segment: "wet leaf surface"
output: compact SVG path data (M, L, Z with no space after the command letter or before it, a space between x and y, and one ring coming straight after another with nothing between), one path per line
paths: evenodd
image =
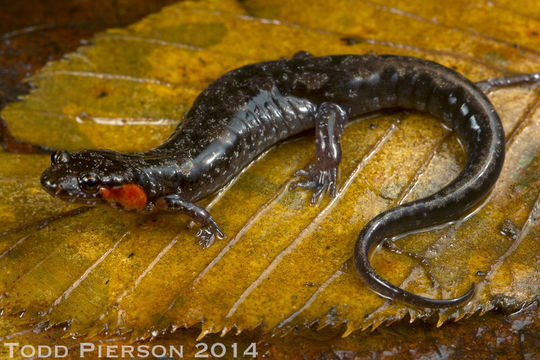
M310 134L274 148L210 201L211 212L228 236L204 251L199 247L185 217L166 215L144 216L101 207L78 212L75 205L53 199L40 190L39 175L49 162L48 156L0 153L0 218L1 305L9 316L3 319L6 337L30 323L70 323L69 332L80 335L130 333L130 339L153 336L172 327L202 325L202 334L254 329L264 334L284 334L307 325L338 327L340 335L408 317L436 319L440 323L496 308L517 309L538 297L539 180L540 90L527 86L496 91L489 95L501 116L507 137L507 156L503 173L484 205L468 217L446 227L401 238L394 245L424 259L425 268L415 259L380 248L372 259L381 276L414 292L437 298L461 295L474 281L480 286L473 301L464 307L437 312L389 303L366 288L356 273L350 259L357 234L370 219L385 209L434 193L458 174L465 158L456 138L432 118L418 113L396 112L354 122L344 132L339 197L310 207L308 194L287 189L295 171L313 161L314 141ZM302 49L317 55L376 52L419 56L453 67L475 81L517 72L540 71L538 21L534 15L526 16L502 4L487 8L484 1L467 5L472 10L463 20L459 0L432 8L389 2L311 2L307 12L301 2L206 1L175 4L133 25L97 35L92 44L44 67L28 80L37 88L21 102L11 103L1 113L16 138L55 148L108 148L136 152L157 145L169 135L202 88L228 70L252 62L289 56ZM487 26L487 16L505 19L497 33ZM380 29L376 21L390 25Z

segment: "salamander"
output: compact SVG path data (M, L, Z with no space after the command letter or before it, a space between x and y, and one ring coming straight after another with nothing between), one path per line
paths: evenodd
M468 301L474 293L474 284L463 296L447 299L433 299L413 294L390 283L378 275L369 263L368 256L371 250L384 239L407 232L455 220L479 203L494 185L501 171L505 154L505 135L496 111L482 90L494 86L540 81L540 74L523 75L497 82L483 82L476 85L455 71L434 62L412 57L388 55L343 55L316 57L306 52L300 52L292 57L247 65L227 73L213 82L198 96L180 124L164 143L146 152L124 153L107 150L58 151L51 156L51 166L42 174L41 183L47 192L61 199L89 204L106 203L129 210L152 212L157 210L188 214L200 227L197 236L204 247L211 245L215 238L225 236L210 214L195 203L220 189L256 157L274 144L306 130L315 128L316 160L296 173L297 177L292 187L312 190L311 203L315 205L326 192L331 198L336 196L338 166L342 157L340 141L347 120L367 113L389 108L413 109L434 115L459 135L467 151L467 159L463 170L454 180L433 195L387 210L368 222L359 234L354 251L354 263L359 274L369 287L381 296L416 306L436 308L455 306Z

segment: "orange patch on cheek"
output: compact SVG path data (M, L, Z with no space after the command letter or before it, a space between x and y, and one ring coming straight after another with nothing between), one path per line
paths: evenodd
M124 209L129 210L134 209L140 211L145 207L147 202L147 198L146 194L142 188L138 185L134 184L128 184L126 185L118 186L110 188L103 186L101 186L99 190L102 198L110 202L116 202L122 205Z

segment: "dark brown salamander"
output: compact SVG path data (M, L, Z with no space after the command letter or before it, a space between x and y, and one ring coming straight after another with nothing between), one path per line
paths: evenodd
M477 86L459 74L439 64L417 58L386 55L352 55L317 57L301 51L292 58L253 64L231 71L215 81L200 94L176 130L162 145L143 153L120 153L108 150L61 151L52 155L52 166L43 173L41 183L50 194L66 200L94 204L102 201L127 209L149 212L159 209L189 214L201 227L197 235L204 246L209 246L215 237L224 235L208 212L194 203L221 188L258 155L281 140L311 128L316 129L316 161L297 174L305 178L294 186L313 190L313 205L327 190L331 197L335 197L337 172L341 157L340 139L347 119L385 108L408 108L427 112L439 118L459 134L467 150L467 162L462 172L448 185L433 195L386 211L369 222L360 233L354 253L354 261L360 275L373 290L382 296L418 306L441 308L462 304L474 294L474 284L467 293L457 298L436 300L415 295L393 285L378 276L368 261L368 252L386 238L406 232L454 220L475 206L493 186L503 166L505 138L500 120L492 104ZM540 73L505 80L503 85L540 81ZM493 84L488 81L480 84L486 89Z

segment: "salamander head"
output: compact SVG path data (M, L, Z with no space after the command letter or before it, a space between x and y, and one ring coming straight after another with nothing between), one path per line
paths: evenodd
M133 168L122 154L108 150L83 150L74 152L60 151L51 155L51 166L42 173L41 184L48 193L63 200L88 204L96 204L102 202L107 202L114 206L118 205L127 210L135 209L141 211L147 204L147 195L137 181L136 173Z

